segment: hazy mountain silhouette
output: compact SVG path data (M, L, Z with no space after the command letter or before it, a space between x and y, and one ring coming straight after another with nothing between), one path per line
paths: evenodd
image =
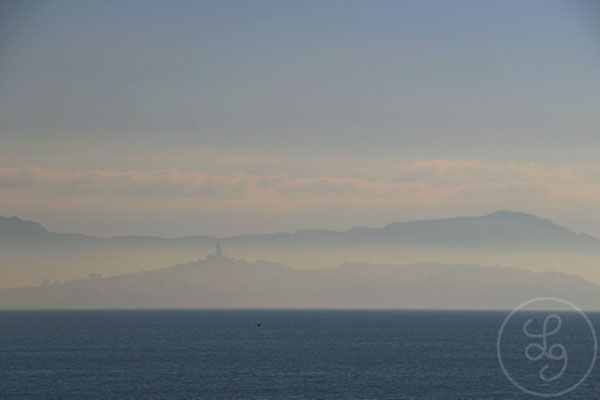
M312 230L302 230L292 234L258 235L237 236L226 240L230 242L257 242L265 240L294 241L305 243L310 242L325 245L350 244L392 244L400 246L448 246L511 249L524 250L528 249L563 250L600 250L600 240L586 234L575 233L550 221L530 214L506 211L499 211L488 215L472 217L462 217L449 219L423 220L392 223L382 228L357 227L346 231Z
M43 226L36 222L28 221L23 220L17 217L4 217L0 216L0 237L3 241L16 240L26 240L50 237L51 233L44 228Z
M35 287L23 287L0 290L0 308L139 308L194 307L214 308L229 307L306 307L329 308L460 308L486 309L510 308L522 301L539 296L556 296L568 299L583 307L593 308L600 304L600 286L578 277L560 273L534 273L520 269L463 265L422 264L404 265L385 265L350 263L327 269L296 270L282 264L263 261L252 263L223 256L210 256L206 259L162 269L107 278L95 277L63 283L48 283Z
M483 216L393 223L381 228L356 227L346 231L306 230L289 233L238 236L220 239L231 255L256 260L264 257L298 267L315 268L338 264L347 261L365 260L381 263L434 262L517 265L541 271L550 269L573 272L597 279L597 257L600 253L600 240L585 234L574 233L549 221L529 214L501 211ZM190 236L170 239L145 236L122 236L110 238L100 238L79 234L50 232L36 222L25 221L15 217L0 217L0 288L37 283L43 278L55 280L70 280L86 276L91 273L113 275L157 268L183 262L211 253L217 238L207 236ZM577 262L572 262L571 254L578 254ZM523 256L528 252L537 252L535 256Z
M285 233L254 235L243 235L222 239L224 243L278 241L296 241L300 243L313 242L324 244L386 243L391 241L398 245L415 245L420 246L435 245L468 247L477 246L527 248L541 247L555 249L557 245L562 249L600 249L600 240L584 233L575 233L548 220L530 214L506 211L499 211L483 216L461 217L449 219L421 220L406 222L395 222L381 228L356 227L346 231L318 230L301 230L294 233ZM109 238L101 238L78 234L51 233L37 222L27 221L14 217L0 217L0 237L4 242L15 238L20 241L57 240L107 243L108 242L130 242L147 243L208 240L216 239L209 236L191 236L169 239L157 237L128 235Z

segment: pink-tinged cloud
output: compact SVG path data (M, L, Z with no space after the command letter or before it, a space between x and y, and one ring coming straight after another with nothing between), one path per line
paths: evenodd
M67 204L96 206L103 202L112 208L121 204L193 206L223 208L237 206L284 209L314 205L421 206L458 203L494 207L504 203L557 202L568 199L572 204L596 202L600 199L600 183L577 177L576 171L566 168L544 168L532 164L502 163L486 163L478 161L457 161L431 160L400 165L398 177L392 180L325 176L303 178L280 174L261 176L242 172L218 175L196 170L180 170L172 169L147 172L108 170L78 171L61 171L30 167L0 169L0 181L1 205L8 206L12 202L23 204ZM488 176L485 180L482 171Z

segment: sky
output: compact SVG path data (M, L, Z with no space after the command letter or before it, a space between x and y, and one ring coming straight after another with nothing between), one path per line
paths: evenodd
M26 1L0 4L0 215L16 215L41 222L53 231L73 231L97 235L140 234L175 236L190 234L229 235L315 228L344 229L354 226L381 226L393 221L483 214L504 208L534 213L577 230L600 236L600 112L600 7L590 0L576 1L299 1Z

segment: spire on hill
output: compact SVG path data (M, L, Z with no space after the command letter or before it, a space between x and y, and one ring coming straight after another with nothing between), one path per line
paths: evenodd
M207 256L207 260L220 261L230 260L230 258L224 254L220 245L220 241L218 240L217 240L214 254L210 254Z

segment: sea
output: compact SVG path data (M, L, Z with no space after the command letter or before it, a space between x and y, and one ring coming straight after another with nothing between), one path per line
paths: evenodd
M554 396L563 399L600 399L600 368L595 368L595 332L600 328L600 313L588 313L590 324L575 313L561 314L560 322L548 312L531 312L515 322L506 324L508 311L282 310L96 310L88 311L0 311L0 399L7 399L280 399L530 399ZM527 328L532 336L525 335L522 324L532 320Z

